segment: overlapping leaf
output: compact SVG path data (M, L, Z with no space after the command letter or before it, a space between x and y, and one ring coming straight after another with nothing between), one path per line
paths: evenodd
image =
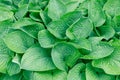
M4 41L8 48L15 52L20 53L24 53L33 43L34 45L34 39L29 36L25 33L21 31L17 30L19 31L15 31L10 33L5 36Z
M52 55L52 59L56 67L61 70L66 71L68 70L68 66L71 67L74 65L81 55L79 51L72 45L68 43L62 42L57 44L56 44L52 50L51 55Z
M53 71L39 72L27 72L29 71L24 72L24 76L27 76L26 79L33 80L42 80L40 79L45 80L49 80L47 79L52 80L67 80L67 73L63 71L57 70L53 70Z
M51 57L50 56L50 52L49 54L48 50L43 48L38 45L35 45L33 46L26 51L22 58L21 63L21 68L24 69L32 71L44 71L51 70L56 68L52 61Z
M49 24L48 25L47 27L50 32L56 37L60 39L65 39L66 37L65 33L68 27L69 27L73 24L77 22L81 16L80 12L76 11L75 12L71 12L66 14L63 16L62 17L60 20L54 21Z

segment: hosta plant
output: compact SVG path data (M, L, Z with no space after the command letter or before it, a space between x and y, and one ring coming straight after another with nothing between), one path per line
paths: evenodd
M0 80L120 80L120 22L120 0L0 0Z

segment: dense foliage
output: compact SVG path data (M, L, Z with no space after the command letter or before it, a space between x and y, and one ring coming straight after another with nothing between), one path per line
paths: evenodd
M120 22L120 0L0 0L0 80L120 80Z

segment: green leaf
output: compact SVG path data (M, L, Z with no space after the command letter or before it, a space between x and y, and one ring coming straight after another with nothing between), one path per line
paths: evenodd
M50 0L48 6L48 16L53 20L58 20L61 16L65 14L66 10L66 6L59 0Z
M67 80L67 73L63 71L57 70L53 70L53 71L39 72L24 72L24 75L28 77L25 77L30 80L49 80L47 79L52 80Z
M28 9L28 5L26 4L21 6L20 6L18 10L15 14L15 17L18 19L20 19L24 17L27 13Z
M85 78L85 74L84 70L85 68L85 64L81 63L79 63L75 65L69 72L67 78L67 80L87 80Z
M116 76L116 80L119 80L120 78L120 76Z
M120 0L107 0L107 2L105 4L103 9L111 16L119 15L120 14L119 9L120 11L120 4L119 6Z
M36 25L25 26L20 28L20 30L21 30L26 33L30 36L36 39L38 38L38 33L39 31L44 29L44 26L41 24L34 24Z
M76 11L68 13L61 17L61 19L56 21L52 21L51 23L47 25L47 27L50 32L51 33L56 37L60 39L65 39L66 37L65 33L68 27L75 23L77 21L78 21L81 16L80 12Z
M110 16L108 15L107 14L107 19L105 20L107 20L105 24L97 28L98 32L102 38L103 37L105 37L103 38L107 40L111 38L115 35L115 31L113 27L112 22L113 22Z
M7 47L13 51L14 51L18 53L24 53L34 42L33 38L29 37L26 33L23 32L18 30L19 31L15 30L17 31L14 31L10 33L5 36L4 41L7 46Z
M2 73L6 73L8 63L11 59L11 57L7 54L0 54L0 72Z
M26 33L30 36L36 39L37 39L38 35L38 33L39 31L44 29L44 26L40 23L38 23L34 21L29 18L22 18L24 19L20 19L15 23L13 24L13 28L22 30L22 31ZM21 25L21 23L22 23L22 24Z
M91 0L86 0L84 1L79 5L78 10L81 9L88 9L90 1Z
M119 34L120 32L120 24L119 19L120 21L120 15L118 15L114 17L113 20L115 24L114 28L117 34Z
M51 22L51 18L47 15L47 11L42 11L41 9L40 14L40 16L42 19L45 25L49 24Z
M103 38L104 37L91 37L87 40L89 40L93 46L99 44Z
M120 40L116 38L111 40L110 39L109 44L116 48L117 47L119 47L120 46L119 43L120 45Z
M22 0L18 3L18 7L20 7L29 3L29 0Z
M56 70L55 70L51 72L47 72L35 73L33 79L34 80L42 80L40 79L45 80L49 80L47 79L52 80L67 80L66 77L67 77L67 73L62 71Z
M105 14L104 13L102 9L102 7L97 0L91 0L89 4L88 10L88 14L89 18L93 21L95 27L98 27L104 24L106 20Z
M4 21L0 22L0 38L2 38L11 31L12 31L11 27L12 29L12 22L9 20Z
M100 44L92 46L92 50L89 54L82 57L82 59L97 59L106 57L110 55L111 55L111 54L114 50L115 49L111 46L105 43L100 43Z
M19 65L10 61L7 66L7 73L11 76L19 73L21 70Z
M79 5L81 1L82 3L82 0L68 0L68 1L65 5L67 9L67 12L71 12L75 10L75 8L76 10Z
M34 73L33 75L34 72L25 70L24 70L23 73L23 78L26 80L33 80Z
M29 16L31 16L29 17L35 21L42 22L41 18L39 14L39 12L31 12Z
M38 40L41 46L41 47L45 48L49 48L53 47L56 42L58 41L57 38L52 35L49 31L45 30L41 30L40 32L39 30L38 36Z
M8 48L2 39L0 39L0 54L7 54L11 56L12 57L14 55L12 51Z
M1 76L0 79L1 80L21 80L22 78L23 77L19 74L11 76L7 75L5 75L5 74Z
M85 72L86 74L86 80L115 80L115 76L113 76L100 72L96 71L94 67L93 67L89 64L88 63L85 71L87 72Z
M54 65L50 56L50 54L47 49L45 49L39 46L39 45L35 45L33 46L26 51L22 58L21 63L21 68L26 70L35 71L44 71L51 70L56 68ZM33 65L34 64L36 65Z
M103 7L107 1L108 0L98 0L99 2L102 6Z
M17 54L16 54L12 60L12 62L18 64L20 67L21 59L21 55Z
M75 47L77 47L79 49L83 49L90 50L90 52L92 48L91 47L91 42L87 39L82 38L78 40L75 40L71 41Z
M98 28L99 31L98 32L100 33L101 37L105 37L103 38L107 40L113 37L115 33L115 30L113 29L114 28L109 25L104 25Z
M0 72L2 73L6 73L8 63L11 59L13 54L13 52L9 50L2 39L0 41Z
M107 74L115 75L119 75L120 73L119 66L120 68L120 62L119 64L120 58L119 60L120 54L120 47L116 47L113 53L109 56L101 59L95 60L92 62L92 64L95 68L96 67L103 69Z
M66 71L68 70L68 66L71 67L74 65L81 55L78 49L77 49L72 45L68 43L64 42L63 42L56 44L53 48L51 53L52 57L52 59L56 67L61 70Z
M29 3L29 4L28 8L29 12L40 12L41 8L40 4L42 0L30 0ZM25 1L26 1L27 0L25 0Z
M93 29L93 26L91 22L90 22L88 18L81 18L76 22L74 22L76 23L72 25L67 29L66 33L67 37L73 40L76 39L84 38L88 37Z
M13 24L13 28L16 29L18 29L24 26L27 26L36 24L36 22L29 18L23 18L21 19L20 19Z
M13 17L13 12L5 8L1 7L0 8L0 21L9 20L7 19L12 19Z

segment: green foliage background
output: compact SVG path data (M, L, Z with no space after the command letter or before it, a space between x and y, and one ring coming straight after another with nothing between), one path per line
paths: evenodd
M120 22L120 0L0 0L0 80L120 80Z

